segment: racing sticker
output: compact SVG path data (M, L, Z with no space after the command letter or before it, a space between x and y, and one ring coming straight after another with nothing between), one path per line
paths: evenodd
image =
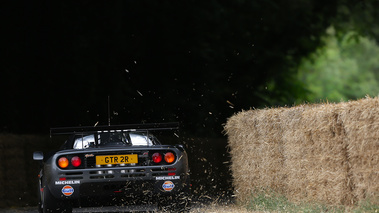
M175 186L173 182L171 181L165 181L162 186L162 188L166 191L171 191Z
M80 184L80 180L69 180L67 181L55 181L55 185L60 185L75 184Z
M63 187L61 191L62 191L62 193L66 196L71 196L74 192L74 188L69 185L67 185Z
M158 176L157 175L156 180L175 180L180 179L180 176Z

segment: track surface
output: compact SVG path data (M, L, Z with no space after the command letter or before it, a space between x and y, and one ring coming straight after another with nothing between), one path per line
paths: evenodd
M246 213L250 212L243 208L235 206L234 204L211 204L207 205L196 205L192 207L191 213L205 213L203 212L212 213ZM147 206L137 206L127 210L125 208L117 207L101 207L85 208L81 209L77 208L72 211L77 213L104 212L153 212L157 210L155 207ZM4 209L0 209L0 213L38 213L37 207L25 207L23 208L16 208Z

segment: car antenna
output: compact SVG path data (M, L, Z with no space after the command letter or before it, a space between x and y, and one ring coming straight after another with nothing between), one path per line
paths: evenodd
M111 124L110 111L110 97L108 94L108 126L112 125Z

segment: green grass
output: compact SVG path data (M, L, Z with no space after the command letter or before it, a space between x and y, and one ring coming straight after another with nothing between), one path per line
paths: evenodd
M379 213L379 198L376 202L372 202L372 201L368 199L360 204L357 208L355 208L352 212L356 213L360 213L369 212Z
M372 213L379 212L379 205L369 201L362 202L361 204L355 207L335 206L326 205L314 203L304 203L296 204L289 201L285 196L275 193L262 193L260 194L256 194L252 199L247 208L252 211L275 212L303 212L308 213L331 212L337 213L350 212L359 213L374 212Z

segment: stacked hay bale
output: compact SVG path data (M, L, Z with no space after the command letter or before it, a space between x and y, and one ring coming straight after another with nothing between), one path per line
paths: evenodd
M289 198L296 200L311 201L316 200L331 204L347 204L352 201L350 189L346 179L347 175L349 171L346 153L346 145L344 133L341 123L338 118L341 105L325 104L311 107L303 111L297 127L291 126L287 128L297 128L296 133L286 139L285 143L286 169L288 172L288 186L286 191Z
M237 114L229 119L225 128L228 138L232 160L231 168L234 179L234 186L238 200L242 202L249 201L253 193L263 190L271 190L284 194L293 201L316 201L331 204L342 204L347 205L366 198L366 196L377 196L379 191L379 152L379 98L372 99L368 98L363 100L336 104L303 105L295 107L244 111Z
M296 198L299 197L304 196L304 183L297 181L300 180L305 180L307 173L303 171L307 168L306 167L305 163L308 163L304 159L305 152L307 148L304 144L305 139L304 134L302 134L304 126L302 117L302 113L307 109L313 107L310 105L297 106L299 107L289 108L284 110L281 116L281 126L285 130L283 134L283 147L284 165L283 169L285 174L285 180L283 180L286 184L284 189L282 190L286 196L291 195ZM274 176L277 174L269 174Z
M341 114L341 119L344 124L344 128L346 132L346 138L348 145L347 149L351 171L350 181L354 183L353 190L353 196L359 201L366 199L366 197L373 198L379 198L379 98L370 99L372 98L367 98L354 102L347 103L345 110Z
M259 187L279 190L283 188L284 181L282 147L281 135L282 134L278 116L283 109L269 111L265 110L258 110L245 112L231 118L230 122L235 124L228 129L228 134L235 140L229 140L229 145L232 149L230 150L232 154L232 171L234 178L233 184L237 192L243 197L248 197L254 191L258 189L251 186L261 186ZM269 174L277 174L274 176Z

